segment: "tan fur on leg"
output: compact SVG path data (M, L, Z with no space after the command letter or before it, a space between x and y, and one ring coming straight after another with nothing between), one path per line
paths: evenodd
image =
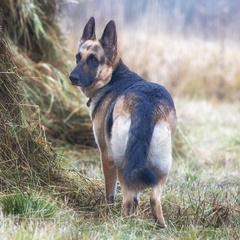
M167 176L164 176L160 181L157 186L156 186L152 189L152 193L150 199L151 208L153 216L154 216L155 222L159 227L163 228L167 227L166 226L163 215L161 203L161 197L163 189L164 186L167 178Z
M122 211L122 215L125 217L128 216L133 213L137 206L136 201L135 197L136 199L137 192L129 189L126 185L124 180L123 179L122 173L119 170L118 173L118 177L121 184L122 189L123 193Z
M110 159L108 154L107 151L105 151L101 154L102 162L102 166L104 175L105 183L105 188L106 198L108 203L113 204L115 200L115 194L116 190L117 178L116 168L113 161Z

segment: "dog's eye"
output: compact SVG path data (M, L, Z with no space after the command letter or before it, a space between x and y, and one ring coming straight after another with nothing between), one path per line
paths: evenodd
M82 54L78 53L76 55L76 61L77 65L78 63L81 59L81 55Z
M89 61L93 63L98 63L98 60L92 53L89 57Z

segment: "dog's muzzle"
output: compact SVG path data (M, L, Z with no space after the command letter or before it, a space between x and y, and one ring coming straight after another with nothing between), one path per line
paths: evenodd
M79 74L77 71L73 70L70 75L69 78L73 86L74 85L81 87L87 87L91 85L94 81L95 80L94 76L90 76L87 74Z

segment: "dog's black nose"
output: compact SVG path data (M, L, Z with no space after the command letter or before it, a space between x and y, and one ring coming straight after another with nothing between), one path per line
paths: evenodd
M73 85L77 85L77 84L79 80L79 76L77 74L71 73L69 77L70 80Z

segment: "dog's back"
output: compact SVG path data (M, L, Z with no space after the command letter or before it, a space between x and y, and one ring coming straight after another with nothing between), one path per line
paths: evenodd
M115 163L117 167L118 171L122 172L125 183L130 189L141 190L146 187L152 186L156 185L161 177L168 174L171 164L171 135L175 128L176 121L174 104L172 98L165 88L157 84L147 82L136 74L132 72L121 62L113 73L109 83L100 90L92 110L92 118L94 123L96 121L95 117L97 113L97 122L104 122L104 140L102 137L97 140L99 145L106 143ZM109 105L105 103L109 101Z

